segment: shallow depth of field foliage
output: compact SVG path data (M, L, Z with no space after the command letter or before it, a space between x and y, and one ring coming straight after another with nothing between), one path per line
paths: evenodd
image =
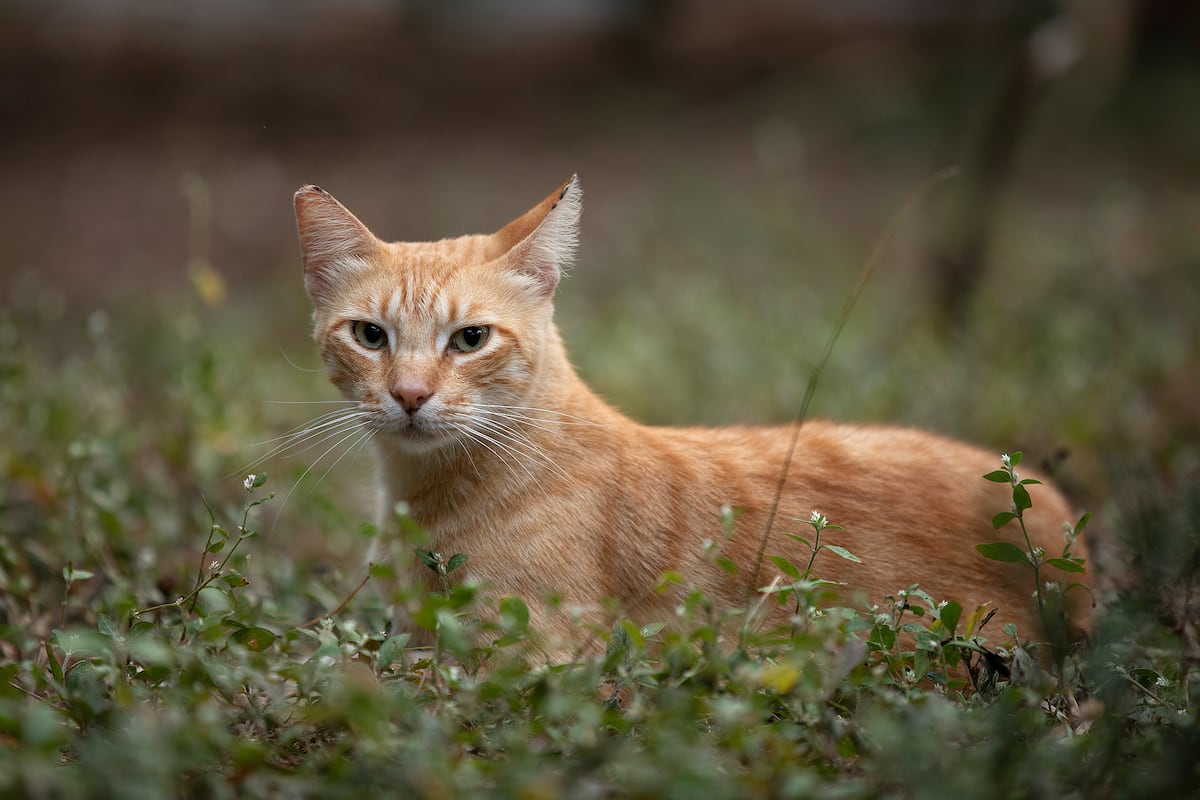
M547 666L521 600L486 609L449 569L444 594L408 599L439 646L413 654L386 626L376 587L387 565L357 594L372 526L371 458L331 439L259 459L336 398L310 348L298 254L281 252L264 280L223 275L219 259L179 265L178 290L150 298L71 294L32 275L12 280L0 314L0 795L27 797L491 796L552 797L1184 797L1200 792L1199 485L1194 371L1200 328L1195 202L1154 187L1169 171L1129 130L1118 107L1078 150L1044 131L996 215L988 275L957 326L932 325L917 252L942 203L936 195L907 220L850 318L816 395L814 414L929 426L994 448L1045 464L1093 517L1085 534L1111 565L1092 645L1054 667L950 598L928 598L917 585L859 603L818 580L830 558L872 558L834 518L791 521L815 550L811 564L775 563L790 579L762 595L797 610L791 627L763 630L751 603L743 614L719 618L693 593L668 627L621 625L591 632L597 647L575 663ZM938 134L867 101L833 111L851 152L880 169L844 190L877 212L862 230L839 229L809 182L759 153L751 168L724 151L715 159L696 149L648 166L635 194L603 179L602 213L584 216L583 253L560 293L558 319L581 374L627 412L656 424L785 421L794 415L841 305L883 224L925 174L899 167L897 150L928 153ZM784 112L786 91L769 86L742 101L738 115L771 117L767 146L807 123ZM615 148L630 131L603 119L610 106L654 107L659 97L596 97L594 140ZM463 171L446 173L445 208L471 188ZM490 186L514 215L537 198ZM450 209L435 236L458 232ZM1019 578L1034 584L1030 563L1013 562ZM1052 163L1057 185L1033 178ZM363 214L385 236L390 221Z

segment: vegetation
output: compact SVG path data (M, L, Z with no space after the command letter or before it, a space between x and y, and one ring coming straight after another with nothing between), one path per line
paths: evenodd
M117 321L101 310L77 321L44 289L27 282L0 324L0 795L31 797L361 797L368 792L429 797L1183 797L1200 787L1200 672L1191 589L1197 566L1200 491L1156 478L1125 507L1105 506L1109 535L1139 572L1099 618L1094 644L1082 653L1057 648L1051 660L1020 644L1031 632L989 630L981 612L908 586L868 607L848 607L819 576L828 558L871 558L820 512L792 524L812 553L805 565L772 559L792 582L771 585L758 603L782 602L796 612L785 630L762 630L752 605L741 615L715 617L702 594L692 592L672 625L595 631L604 653L547 667L523 602L509 598L482 623L474 591L447 579L445 593L412 599L417 620L438 636L435 649L415 652L385 629L379 601L370 590L349 597L363 576L359 560L371 535L355 496L370 467L324 441L291 462L280 455L268 462L279 478L249 466L245 443L318 406L263 403L317 394L320 376L292 370L248 333L264 323L194 301ZM1038 491L1013 472L1021 457L1013 452L986 478L1012 484L1014 507L997 510L996 525L1017 524ZM980 555L1012 561L1013 570L1037 569L1046 558L1078 570L1065 539L1063 553L1029 554L983 545ZM425 551L411 556L450 577L463 558ZM1038 602L1051 614L1056 590L1039 582Z
M307 309L293 249L241 250L242 269L208 263L223 199L253 183L276 202L271 169L243 178L254 153L196 160L214 180L189 175L191 282L129 270L93 293L43 280L14 278L6 262L0 320L0 796L40 798L420 795L424 797L1186 797L1200 787L1200 489L1198 240L1188 178L1198 163L1194 74L1129 87L1091 116L1069 102L1047 103L991 210L988 270L950 322L934 323L926 238L951 202L941 186L902 224L828 359L818 355L880 222L947 160L971 90L937 86L943 77L885 83L876 67L867 78L766 81L701 109L658 87L608 86L547 126L548 152L520 165L522 188L479 175L509 175L529 136L466 127L459 138L365 124L346 167L325 138L296 143L286 174L314 169L352 184L402 174L409 182L363 215L383 235L394 233L380 206L409 195L410 230L437 236L499 223L576 167L590 190L580 264L560 291L558 319L583 377L639 420L676 424L790 420L805 403L814 361L823 369L811 415L921 425L995 447L997 480L1013 486L1013 508L995 508L994 525L1016 525L1039 491L1014 473L1020 458L1043 465L1094 516L1086 531L1094 558L1078 565L1069 549L1045 555L979 541L980 555L1011 562L1013 571L1071 564L1105 580L1093 643L1085 650L1019 646L1032 632L994 630L977 610L907 585L861 606L819 579L830 558L872 559L821 513L791 522L812 556L802 565L765 553L790 580L769 586L757 603L781 602L795 613L786 629L762 629L753 603L741 615L714 617L702 595L691 593L672 625L595 630L596 654L547 667L524 604L512 598L484 616L472 591L451 580L465 553L399 552L447 575L445 592L410 598L416 619L437 635L437 648L419 653L388 631L376 586L363 588L370 468L350 439L298 434L335 396L307 342ZM149 242L157 219L100 215L89 192L87 220L122 231L104 246ZM106 142L96 156L169 172L177 163L144 153L146 136ZM1052 622L1059 590L1031 577L1040 607ZM48 213L26 238L39 246L62 232ZM60 189L45 170L13 196ZM293 235L284 223L253 231L254 242ZM483 154L488 137L522 144ZM150 301L143 285L175 287ZM138 170L127 191L153 182ZM234 146L202 130L195 140Z

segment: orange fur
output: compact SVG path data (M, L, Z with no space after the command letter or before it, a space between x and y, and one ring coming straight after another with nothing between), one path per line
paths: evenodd
M308 291L314 302L315 337L334 383L367 414L380 467L381 520L386 523L396 502L405 501L439 553L468 553L466 572L497 595L524 597L541 628L566 640L572 639L571 608L595 609L603 598L618 598L624 611L640 621L671 620L678 598L653 591L665 570L679 571L724 608L744 608L777 573L768 560L755 572L757 556L793 428L674 429L643 426L626 418L600 399L575 375L553 321L552 295L575 242L581 193L574 177L530 211L491 236L469 236L429 243L384 243L323 190L307 186L296 193L296 205ZM936 599L956 598L968 611L985 602L999 611L993 639L1004 622L1015 621L1026 638L1039 636L1031 569L984 559L973 545L1021 535L1014 524L993 532L990 517L1010 505L1009 489L980 478L999 465L997 455L926 431L804 422L765 553L807 563L806 553L785 532L803 533L814 509L845 529L827 538L862 557L861 565L825 554L816 564L819 576L847 583L846 598L877 602L916 581ZM1027 520L1034 544L1057 556L1072 509L1055 489L1037 486ZM451 344L456 331L485 326L491 331L480 349L465 353ZM704 541L717 541L740 570L731 576L704 556ZM387 344L371 350L355 338L354 321L376 324ZM562 595L563 611L547 615L537 601L550 588ZM726 543L719 513L724 505L742 510ZM410 578L433 589L434 575L414 558ZM1076 607L1070 623L1078 633L1088 628L1088 608ZM1046 579L1062 580L1058 570L1046 570Z

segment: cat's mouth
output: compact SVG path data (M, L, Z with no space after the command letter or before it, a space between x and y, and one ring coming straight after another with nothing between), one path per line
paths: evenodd
M382 415L371 420L370 425L379 433L385 435L402 446L417 450L429 450L449 443L455 438L453 430L420 417L396 417L389 415Z

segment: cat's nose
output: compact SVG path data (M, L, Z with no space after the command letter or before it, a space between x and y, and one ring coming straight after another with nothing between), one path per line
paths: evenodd
M401 406L410 416L415 414L428 400L434 391L430 387L422 383L399 382L391 388L391 394Z

